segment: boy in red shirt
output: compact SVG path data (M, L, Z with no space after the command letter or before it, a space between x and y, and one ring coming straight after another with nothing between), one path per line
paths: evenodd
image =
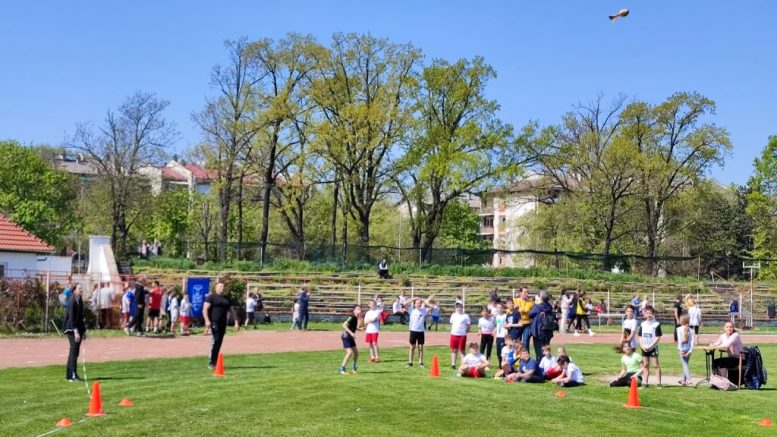
M153 281L153 287L150 293L149 300L149 323L154 329L154 333L158 333L159 327L159 319L161 307L163 292L158 281Z

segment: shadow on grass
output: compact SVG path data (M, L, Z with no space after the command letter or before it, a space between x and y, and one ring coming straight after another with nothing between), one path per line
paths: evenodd
M94 381L98 381L121 380L136 380L145 379L147 378L135 376L112 377L108 376L106 377L98 376L97 377L91 378L90 379Z
M276 366L230 366L226 367L228 371L229 370L252 369L275 369L278 367Z

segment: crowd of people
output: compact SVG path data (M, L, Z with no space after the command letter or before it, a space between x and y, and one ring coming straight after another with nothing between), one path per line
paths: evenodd
M463 300L457 298L449 318L450 329L449 344L451 369L463 377L484 377L491 369L495 369L494 376L510 382L539 382L550 381L566 387L584 384L583 373L563 347L559 347L555 356L551 355L551 341L555 333L587 334L594 336L587 317L593 307L585 292L564 291L558 301L551 301L549 292L541 291L531 298L528 288L522 287L515 297L501 301L496 292L491 293L488 305L480 308L477 323L466 313ZM635 297L626 307L621 329L621 340L615 349L621 354L619 372L611 386L628 386L633 378L641 385L648 387L652 370L657 387L663 387L659 348L663 335L661 323L656 318L656 311L646 298ZM391 313L403 324L407 323L409 332L408 367L424 367L424 333L439 323L441 312L439 304L433 297L408 299L400 292L393 305ZM347 351L339 371L344 374L350 360L352 373L357 371L358 350L356 344L356 331L364 329L371 363L380 362L379 340L380 326L387 318L380 296L368 301L366 313L358 304L343 324L342 343ZM678 385L692 386L689 362L697 341L702 320L700 308L691 294L685 297L678 295L673 306L673 336L682 373ZM732 322L724 324L724 334L709 347L727 351L728 356L714 360L713 370L722 373L736 365L743 346ZM600 301L598 312L609 316L604 303ZM477 330L477 341L468 341L468 337L474 330L473 325Z

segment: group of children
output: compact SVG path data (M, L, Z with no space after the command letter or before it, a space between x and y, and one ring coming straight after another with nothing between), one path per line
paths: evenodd
M550 346L535 339L535 352L541 349L542 357L532 358L529 348L529 324L533 321L528 316L534 304L528 297L528 290L522 289L519 298L483 307L477 325L480 342L466 342L472 323L469 315L464 312L463 302L456 300L455 312L451 314L449 346L451 353L451 369L462 377L485 377L491 366L492 348L496 345L498 369L493 376L509 382L522 382L533 383L550 381L567 387L584 384L583 372L571 359L563 347L559 347L556 356L552 356ZM622 325L622 341L616 349L621 353L621 371L610 386L628 386L635 377L642 386L649 386L650 371L653 366L658 387L663 386L659 356L659 343L663 335L661 325L655 318L655 309L649 305L640 308L643 321L636 320L637 309L629 304ZM355 341L356 330L364 329L372 363L380 362L378 340L383 310L379 300L373 299L368 302L369 309L362 318L362 308L354 305L352 313L343 325L343 345L347 351L340 368L340 373L345 373L346 364L352 359L352 370L355 374L358 354ZM689 295L685 300L688 310L683 313L681 305L676 305L674 334L676 339L678 357L683 371L679 384L685 386L692 385L689 363L701 321L701 311L693 298ZM424 333L427 329L426 320L429 314L439 313L439 308L431 296L426 299L416 298L411 302L409 313L409 346L407 367L413 367L416 354L418 367L424 368ZM576 313L580 306L574 305Z
M133 333L137 324L135 320L136 314L146 314L137 311L138 299L136 292L139 286L142 290L141 294L143 301L142 305L149 308L148 315L145 322L145 330L157 333L166 331L175 334L177 326L180 321L180 335L190 335L190 326L192 306L186 293L182 294L174 290L168 291L161 287L158 281L154 281L151 291L147 293L142 285L126 286L121 302L122 327L127 335ZM141 321L141 329L143 321Z

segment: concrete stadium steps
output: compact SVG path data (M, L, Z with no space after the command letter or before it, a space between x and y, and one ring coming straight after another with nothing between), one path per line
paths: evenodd
M576 283L585 289L594 306L601 299L607 301L609 289L610 313L621 313L634 294L647 295L662 319L671 318L674 299L677 294L693 294L699 302L705 320L729 320L728 310L731 299L741 294L749 312L749 285L721 283L663 284L659 283L632 283L577 280L568 278L460 277L419 276L413 275L383 280L374 275L353 273L343 274L303 273L296 275L285 273L254 274L231 272L227 274L213 275L182 273L145 274L149 281L157 279L168 287L175 285L182 286L185 276L212 276L214 280L220 276L228 276L245 281L252 292L262 293L266 312L273 314L290 314L293 303L303 285L307 285L311 291L310 312L321 314L345 314L360 298L363 305L376 294L382 297L384 306L389 312L397 295L402 291L409 297L434 295L448 315L453 309L455 299L463 295L470 313L477 312L476 308L486 304L490 290L497 289L501 298L507 298L522 285L527 285L534 293L539 289L549 290L556 300L562 289L572 289ZM774 296L768 287L759 286L754 291L755 309L755 320L766 320L766 303Z

